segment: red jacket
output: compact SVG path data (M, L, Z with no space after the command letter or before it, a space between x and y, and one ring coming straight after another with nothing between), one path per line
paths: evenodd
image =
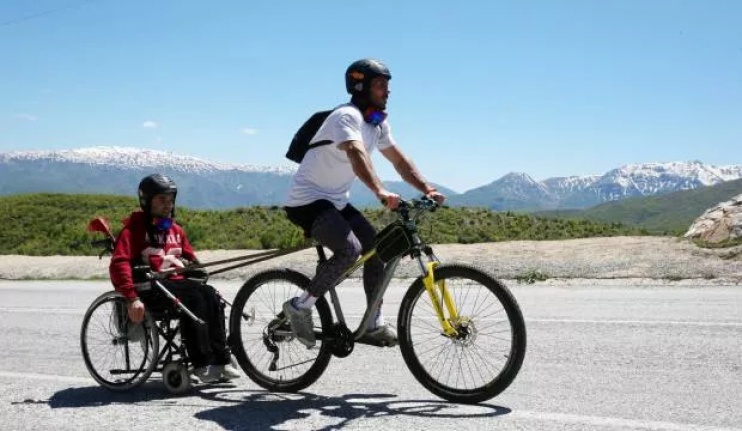
M124 227L116 240L109 268L110 278L115 289L121 293L128 299L132 299L138 296L134 286L132 271L132 264L147 264L154 271L159 271L174 267L183 267L184 265L179 258L183 257L188 260L195 260L195 254L182 228L174 222L168 231L162 233L164 241L162 247L153 246L149 240L146 227L147 219L142 211L132 212L128 219L124 220ZM174 274L169 279L182 279L182 275Z

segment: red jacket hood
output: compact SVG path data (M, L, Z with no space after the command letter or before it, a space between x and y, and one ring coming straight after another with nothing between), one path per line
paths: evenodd
M140 210L141 211L135 211L131 213L128 217L122 220L123 227L130 227L139 224L146 225L148 221L146 216L144 212Z

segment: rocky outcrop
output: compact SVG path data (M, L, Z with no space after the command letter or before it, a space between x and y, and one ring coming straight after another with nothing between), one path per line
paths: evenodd
M742 193L728 201L719 204L709 209L694 222L684 236L687 238L696 238L713 243L717 243L725 240L742 239Z

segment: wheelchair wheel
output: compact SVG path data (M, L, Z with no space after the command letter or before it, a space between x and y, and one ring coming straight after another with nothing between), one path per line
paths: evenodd
M163 367L162 374L163 381L166 388L171 394L182 394L188 391L191 387L191 379L186 366L179 361L169 363Z
M103 387L116 391L128 390L141 384L148 378L156 367L159 350L159 338L155 324L149 315L145 315L145 320L140 324L134 324L128 319L127 302L119 293L112 291L103 294L96 298L85 313L81 329L81 349L86 367L93 378Z
M307 387L316 381L328 366L332 354L330 342L319 337L315 348L307 349L291 334L290 324L282 316L282 304L299 293L308 286L310 280L303 274L287 269L285 270L271 270L259 273L248 280L237 293L230 315L230 335L233 353L241 367L250 379L267 390L281 392L297 392ZM317 300L314 311L315 333L317 324L321 325L321 333L326 334L330 333L332 325L332 315L326 299L322 297Z
M421 279L417 279L410 287L402 300L398 322L400 349L407 366L419 382L434 394L449 401L460 403L476 403L488 400L505 390L514 380L522 365L526 349L526 330L524 320L518 304L508 289L498 281L480 270L462 265L443 265L435 270L434 277L437 283L444 283L454 302L459 317L453 319L444 311L449 322L459 333L455 336L449 337L444 335L430 298Z

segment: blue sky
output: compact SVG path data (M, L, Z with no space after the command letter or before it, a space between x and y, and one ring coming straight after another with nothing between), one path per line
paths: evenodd
M291 164L283 156L294 131L312 113L347 101L342 75L349 62L366 56L382 59L392 71L389 120L401 149L411 157L428 179L462 191L488 183L511 171L526 172L538 180L554 176L597 174L628 163L699 160L714 165L742 164L742 1L658 0L385 1L361 2L338 1L40 0L7 0L0 2L0 151L64 149L103 145L133 146L177 152L215 161L267 165ZM393 170L377 155L374 160L382 179L396 179Z

